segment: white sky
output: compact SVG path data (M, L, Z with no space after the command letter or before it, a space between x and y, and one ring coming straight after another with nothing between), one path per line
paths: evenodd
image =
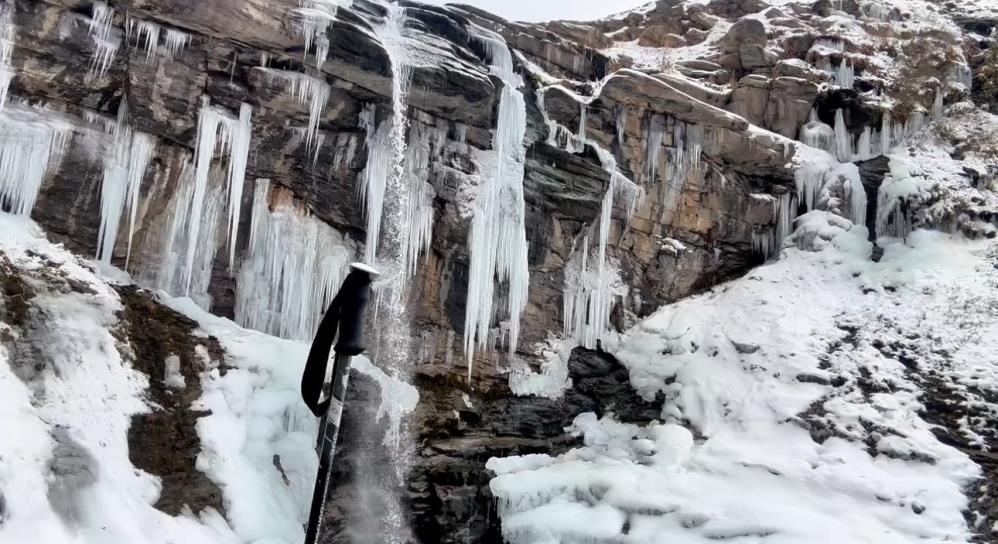
M554 20L592 20L597 19L646 4L650 0L420 0L431 4L460 3L476 6L510 20L536 22Z

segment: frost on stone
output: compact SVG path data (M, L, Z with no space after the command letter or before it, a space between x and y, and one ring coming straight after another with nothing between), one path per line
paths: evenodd
M103 77L109 68L120 45L121 39L120 31L114 29L112 25L115 13L114 9L101 0L93 3L91 17L89 24L89 34L93 49L90 62L89 75Z
M308 340L313 336L326 309L339 288L355 255L355 248L343 235L316 217L287 190L273 187L268 180L257 180L255 189L249 245L238 278L235 312L236 322L243 326L287 339Z
M0 209L19 215L29 215L33 209L46 173L58 167L59 162L67 150L73 134L73 125L58 114L44 109L12 103L0 110Z
M504 39L496 33L476 27L474 38L484 45L489 57L491 72L504 81L492 149L482 161L481 183L469 235L469 281L464 333L464 347L470 371L476 349L486 349L495 313L494 306L499 297L497 291L498 284L506 284L506 297L508 301L509 353L515 353L519 341L520 319L528 300L529 280L523 187L525 160L526 104L519 88L524 84L513 68L512 56Z

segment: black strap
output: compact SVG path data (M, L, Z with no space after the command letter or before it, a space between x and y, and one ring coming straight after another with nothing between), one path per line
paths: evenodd
M339 325L341 306L340 296L336 295L320 324L309 353L301 384L302 398L314 415L322 418L328 410L329 403L319 403L326 374L328 363Z

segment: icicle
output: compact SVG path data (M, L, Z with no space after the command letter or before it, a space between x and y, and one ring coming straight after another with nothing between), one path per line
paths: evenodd
M409 224L406 257L406 270L410 276L415 274L420 254L429 250L432 239L432 231L435 214L434 201L436 194L432 186L428 183L430 163L441 151L446 140L447 129L444 125L428 127L421 123L416 123L411 126L405 166L409 192Z
M305 55L314 48L316 65L316 69L320 71L328 56L329 42L327 34L329 26L335 18L338 8L343 7L349 8L352 4L352 0L301 0L299 8L295 10L295 14L300 20L298 31L305 38Z
M868 202L866 192L861 179L858 168L854 165L845 165L840 171L844 179L844 190L846 198L850 202L849 217L852 222L857 225L866 225L867 206Z
M835 74L836 83L840 87L849 89L853 88L855 81L855 73L854 66L848 58L842 60Z
M932 112L932 117L937 120L942 118L944 114L944 98L945 94L943 89L940 85L940 87L936 89Z
M113 254L123 214L127 208L129 213L128 242L126 257L126 268L130 258L141 186L146 170L155 150L154 138L150 135L133 131L127 124L127 102L123 98L118 111L117 120L110 133L112 140L109 150L104 153L103 162L103 176L101 194L101 217L97 247L97 259L110 264Z
M242 102L238 122L232 127L231 146L227 183L229 230L228 244L230 253L229 258L229 270L233 273L235 266L235 255L241 210L243 189L245 182L245 176L252 134L252 126L251 121L252 107L248 104Z
M173 58L181 55L186 46L191 43L191 35L182 31L170 28L166 28L164 43L165 50L168 52L168 58Z
M387 181L391 171L393 154L391 138L392 122L386 122L378 126L376 120L376 110L374 104L368 104L362 110L360 116L360 124L366 131L366 142L368 151L366 166L361 176L360 195L362 203L365 204L367 224L367 242L365 246L365 262L374 265L378 249Z
M134 34L136 37L136 47L142 46L142 42L145 42L144 46L147 61L151 58L158 45L161 27L157 24L147 21L136 19L129 16L126 19L126 36L130 38Z
M871 127L866 127L859 138L856 155L852 158L855 160L867 160L874 157L872 147L872 136L873 136Z
M627 106L622 105L617 109L616 123L617 139L619 148L623 154L623 148L625 144L625 138L627 119Z
M790 193L784 193L779 196L775 212L775 245L772 249L777 251L785 239L793 233L793 225L796 220L798 207L798 200L796 196ZM768 256L772 255L767 253Z
M657 114L650 117L647 142L648 147L646 156L646 160L648 168L648 178L650 183L654 183L657 179L659 163L666 126L666 117Z
M519 339L520 317L528 301L529 273L525 227L525 209L523 186L525 159L526 105L519 88L523 83L513 70L512 56L502 36L477 27L473 36L485 46L489 56L491 72L501 78L504 84L499 107L499 114L488 163L483 165L482 181L469 236L470 257L468 299L465 320L465 349L470 375L476 347L485 348L493 317L496 281L508 283L509 353L515 352Z
M29 215L33 208L46 173L57 165L67 148L72 134L72 125L58 118L55 114L11 103L0 112L0 209L19 215Z
M161 250L158 262L151 263L139 273L143 282L176 296L190 297L202 309L210 312L212 300L208 292L211 280L214 260L219 244L218 237L225 205L224 185L220 183L209 184L201 194L196 217L192 212L195 208L196 177L194 168L189 160L184 160L178 179L178 185L168 208L169 223L160 240L153 241L152 245Z
M269 180L257 180L254 193L251 233L246 255L238 277L235 312L236 321L243 326L289 339L306 340L312 337L328 305L339 288L355 255L355 249L339 232L313 216L304 205L295 202L289 191L272 188Z
M193 196L190 212L190 233L187 237L188 248L185 253L188 260L185 267L184 296L189 296L196 252L193 246L199 240L200 221L203 211L203 200L208 187L212 163L217 148L220 155L229 154L229 166L226 186L229 203L229 213L230 237L236 232L239 220L239 211L251 130L250 121L251 107L245 104L242 105L238 120L223 110L211 106L209 97L203 97L199 115ZM235 238L229 240L230 250L236 244ZM230 257L230 270L232 267L233 252Z
M7 6L0 5L0 110L2 110L7 99L10 85L16 73L12 63L16 27L12 22L12 8Z
M813 210L818 202L826 181L829 170L830 169L828 164L806 162L806 163L798 165L795 171L795 178L797 194L804 205L807 212Z
M317 76L266 68L262 68L268 83L278 82L289 87L288 92L293 95L301 106L309 108L309 126L306 142L310 148L315 138L322 115L330 94L330 85L323 79Z
M850 161L853 155L852 144L852 139L850 134L847 129L844 119L843 109L836 110L834 131L836 146L836 156L841 161Z
M89 75L103 77L109 68L120 44L120 38L116 36L112 37L114 30L112 26L115 11L102 1L96 1L92 7L92 14L89 26L89 33L94 50L92 51Z
M883 115L880 133L881 142L880 143L881 148L880 150L882 155L888 155L892 148L892 128L891 115L890 111L886 111Z
M587 104L583 102L584 103L580 103L580 122L579 127L577 133L577 137L579 141L586 141L587 137L587 127L588 121L587 108Z
M768 259L772 257L780 247L774 240L775 235L773 229L766 228L761 231L755 230L752 234L751 243L753 252Z

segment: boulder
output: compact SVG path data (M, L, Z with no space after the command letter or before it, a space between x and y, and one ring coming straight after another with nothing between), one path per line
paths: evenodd
M689 44L685 38L674 33L669 32L670 28L660 25L657 25L646 28L641 34L638 41L639 45L647 47L657 47L668 48L683 47Z

